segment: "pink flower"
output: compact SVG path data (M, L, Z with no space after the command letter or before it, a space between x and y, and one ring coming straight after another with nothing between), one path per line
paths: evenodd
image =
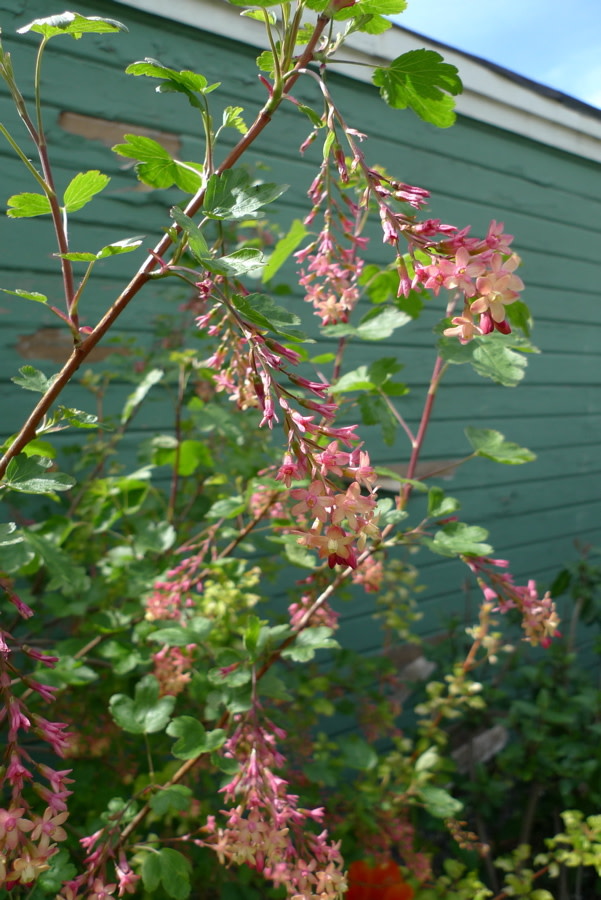
M512 303L519 298L519 291L523 290L524 285L521 279L513 274L513 270L520 264L520 259L515 253L505 262L501 255L497 254L492 258L491 270L488 274L477 278L476 284L477 290L480 295L471 305L471 313L478 314L489 311L493 321L497 323L503 322L505 318L505 306Z
M475 335L480 335L484 333L481 327L475 323L471 313L468 311L461 316L453 317L451 321L453 326L443 330L443 335L447 337L458 337L461 344L465 344L472 340Z

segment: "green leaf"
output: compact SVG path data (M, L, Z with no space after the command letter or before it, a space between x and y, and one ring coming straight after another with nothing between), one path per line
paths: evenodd
M182 230L187 237L189 250L198 261L204 263L211 258L211 252L205 239L201 231L191 218L186 215L179 207L175 206L170 210L170 214L176 223Z
M428 505L428 516L436 518L451 515L460 508L460 502L454 498L446 496L443 490L439 486L434 486L429 488Z
M282 651L282 656L297 662L306 662L314 658L316 649L325 649L338 648L339 644L336 640L332 639L333 629L325 626L318 626L305 629L298 633L293 644Z
M47 378L41 371L36 369L30 365L26 365L19 369L20 376L12 376L11 381L27 390L43 393L45 393L51 385L52 380Z
M36 456L28 458L23 452L9 462L6 471L4 485L12 490L23 493L36 494L49 494L59 491L65 491L71 489L77 481L71 476L63 473L46 471L52 464L51 460Z
M430 747L419 756L415 762L415 773L428 772L435 767L439 759L439 754L436 747Z
M365 364L356 369L341 376L335 384L330 388L332 394L349 392L359 390L370 390L376 387L368 374L368 368Z
M497 341L489 340L476 345L473 352L472 364L475 371L482 376L487 377L507 387L514 387L524 378L527 362L523 356Z
M175 624L160 628L148 635L147 640L158 643L181 647L196 643L200 643L206 638L213 628L213 623L211 620L201 616L197 616L186 626Z
M166 895L174 900L186 900L190 893L190 880L191 864L181 853L170 848L163 848L159 851L161 870L161 879Z
M368 771L374 768L378 762L378 756L374 749L365 739L354 734L344 738L340 742L340 748L342 755L342 759L346 766L363 771Z
M407 0L359 0L352 6L346 7L338 11L335 15L335 20L343 20L367 14L385 16L391 16L400 14L407 8Z
M292 223L287 234L277 242L262 273L262 281L265 283L270 280L286 261L299 245L307 234L307 229L301 220L295 219Z
M96 194L102 191L108 184L110 180L109 176L103 174L98 170L90 170L86 172L77 174L71 181L64 192L63 199L63 205L68 213L77 211L86 205L92 198Z
M66 407L60 405L57 410L59 418L64 420L74 427L81 428L99 428L103 430L110 430L110 427L98 422L98 416L74 408Z
M454 798L444 789L429 785L425 785L419 789L418 793L427 811L435 817L444 819L449 818L456 817L463 808L462 802Z
M17 296L34 301L44 303L44 304L48 302L48 298L44 295L40 293L36 292L29 292L19 289L15 290L1 289L5 293Z
M207 94L219 87L221 83L216 83L209 85L207 80L203 75L187 70L178 71L170 68L151 58L146 58L145 60L132 63L125 69L126 73L136 76L142 75L154 78L162 79L162 83L156 88L159 93L176 92L183 93L188 99L192 106L203 111L205 107L196 94Z
M273 52L265 50L256 58L256 64L260 71L264 71L272 75L275 73L275 60Z
M462 92L462 84L455 66L445 63L441 55L433 50L420 49L410 51L396 58L388 67L376 68L372 76L373 82L377 85L384 100L392 107L402 109L410 107L424 120L440 127L448 127L455 122L454 103L451 95L456 95Z
M254 7L265 8L272 6L278 5L282 0L257 0L253 0L252 4ZM247 0L229 0L229 2L236 6L248 6Z
M247 247L233 252L233 253L223 257L204 259L203 264L208 270L217 274L221 274L232 277L236 277L253 272L263 266L265 262L265 258L263 254L259 249Z
M174 719L167 728L167 734L178 738L171 751L176 758L184 760L194 758L202 754L215 751L225 743L227 733L222 729L216 729L207 733L201 722L190 716L181 716Z
M433 551L441 555L451 557L462 555L489 556L494 552L491 545L484 543L489 534L484 528L477 526L470 526L461 522L451 522L444 526L441 530L437 531L433 539L425 542Z
M224 109L222 123L222 127L233 127L240 133L244 135L248 132L248 128L241 115L240 115L243 111L243 107L235 106L228 106Z
M523 379L527 362L521 354L514 351L512 346L524 352L539 352L528 339L516 334L507 335L492 334L482 337L478 337L463 346L456 339L443 337L438 342L439 353L445 361L454 364L470 363L478 374L491 379L505 386L514 387Z
M113 146L112 150L120 155L139 160L139 164L135 167L138 178L143 182L155 188L168 188L175 184L182 190L194 194L202 182L201 168L192 163L183 163L174 159L163 146L151 138L132 134L125 134L126 143Z
M294 327L302 321L297 315L284 308L277 305L267 294L253 293L245 296L239 295L233 295L232 301L236 308L246 320L260 327L285 337L289 337L295 340L306 340L306 335L302 331Z
M159 886L161 879L161 861L160 852L153 851L144 854L141 872L142 880L145 888L151 892L155 891Z
M246 502L238 495L216 501L211 507L206 514L207 519L233 518L245 512L246 508Z
M140 235L120 240L105 246L99 251L95 255L97 259L102 259L136 250L143 243L144 237Z
M536 455L530 450L515 443L506 441L503 434L495 430L487 429L479 429L468 426L465 430L466 437L478 456L482 456L503 464L515 465L530 462L536 459Z
M186 811L190 808L191 800L193 796L192 790L188 787L178 784L158 791L149 801L149 805L155 814L162 816L169 812L181 812Z
M162 731L168 723L176 698L172 696L159 697L159 683L153 675L147 675L136 684L134 699L122 694L113 695L109 702L109 708L114 721L125 731L135 734L147 734Z
M251 18L265 24L266 19L264 13L257 9L246 9L240 13L241 16ZM277 21L276 16L272 13L267 13L267 20L270 25L275 25Z
M0 546L6 546L20 543L24 540L22 532L18 530L16 523L11 522L9 523L0 524Z
M288 189L289 185L279 185L272 183L252 185L248 173L243 169L229 169L219 175L212 175L209 179L205 195L203 214L211 218L220 219L234 219L245 218L276 199Z
M46 589L60 588L62 592L68 595L73 594L83 595L90 587L90 580L82 566L75 564L69 555L45 536L38 534L30 529L23 529L24 540L42 561L51 577Z
M51 213L51 208L49 199L45 194L31 193L22 193L8 197L7 204L9 208L6 215L13 218L22 217L33 217Z
M162 380L165 372L161 369L155 368L148 371L133 392L128 395L122 410L120 423L124 424L130 420L138 407L139 407L153 386Z
M390 446L394 443L395 438L398 426L398 422L388 404L382 396L371 394L361 394L357 401L361 414L363 423L367 425L379 425L382 429L382 435L385 443Z
M357 327L347 324L343 324L327 326L323 329L324 334L329 337L355 336L364 340L376 341L390 337L396 329L403 326L411 321L411 317L406 313L394 307L386 307L382 309L370 310Z
M32 31L41 34L47 38L62 34L68 34L78 40L84 33L102 34L128 30L125 25L116 20L112 19L94 16L83 16L77 13L66 11L64 13L34 20L30 23L18 29L17 33L22 34Z

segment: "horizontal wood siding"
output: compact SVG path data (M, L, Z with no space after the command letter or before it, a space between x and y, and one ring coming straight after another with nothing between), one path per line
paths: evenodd
M331 75L332 89L349 123L368 133L365 154L405 181L428 188L433 193L432 215L482 234L492 217L505 223L524 262L522 272L535 321L534 339L542 353L531 356L526 378L518 388L506 389L481 379L464 367L451 367L439 395L424 452L425 459L458 459L469 452L463 426L493 427L539 454L536 463L507 468L482 459L460 468L444 486L461 499L466 520L487 526L498 556L509 556L517 580L535 576L545 585L575 553L574 540L593 544L601 538L600 444L601 264L601 165L461 116L454 128L439 131L406 112L388 110L370 85ZM72 217L71 241L74 250L96 250L106 243L144 232L144 247L151 247L166 226L165 207L183 199L178 191L140 191L124 159L102 144L67 132L60 125L61 112L89 115L171 133L181 141L182 160L202 158L200 119L182 97L157 95L150 80L124 75L126 64L149 55L174 68L193 68L224 85L210 97L218 121L222 106L243 103L249 122L265 97L254 68L256 50L112 3L83 1L78 11L121 19L129 28L129 34L54 40L47 51L43 72L49 140L59 191L81 169L99 168L113 178L104 195ZM58 333L32 337L40 329L55 328L55 319L41 306L4 294L0 296L0 386L2 432L9 434L19 426L29 394L15 396L10 379L26 361L52 374ZM295 152L311 127L291 104L285 104L244 160L269 166L264 177L291 185L274 209L283 227L305 212L305 194L321 152L316 144L302 158ZM58 303L62 288L48 219L14 220L0 218L0 287L42 291ZM396 332L392 339L350 350L350 367L392 354L402 362L413 391L399 404L410 425L416 427L434 359L431 330L443 313L443 299L433 300L421 319ZM461 616L477 602L460 588L465 576L461 564L421 554L417 557L427 589L421 596L424 633L439 631L451 615ZM45 0L16 4L0 0L0 17L6 49L12 51L16 73L29 100L36 39L14 37L15 28L49 11ZM143 251L103 262L83 302L83 320L93 324L110 305L143 257ZM185 296L178 287L153 283L131 304L120 320L117 335L150 341L152 318ZM343 604L345 638L356 648L368 651L376 646L376 632L366 625L373 599L357 592L354 604ZM139 415L125 446L172 427L170 403L159 395ZM0 163L5 194L37 189L1 139ZM365 428L364 437L377 463L402 464L410 455L402 433L393 447L385 446L377 428ZM26 138L4 91L0 96L0 118L25 146ZM295 87L296 98L318 104L317 86L309 79ZM390 257L375 230L368 254L370 261L385 262ZM297 295L290 299L306 326L314 329L312 313ZM123 382L108 405L114 413L131 387ZM92 410L91 397L74 387L71 401ZM315 353L333 349L332 342L318 336ZM234 131L224 136L223 155L237 139ZM279 280L291 282L295 270L289 264ZM292 570L277 591L284 603L283 586L296 578ZM416 498L412 503L417 516L423 500Z

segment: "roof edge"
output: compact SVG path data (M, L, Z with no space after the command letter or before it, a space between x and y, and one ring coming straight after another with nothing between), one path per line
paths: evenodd
M444 51L445 61L458 67L465 90L457 99L456 108L458 113L558 149L601 163L601 110L477 57L393 24L392 28L380 35L354 34L345 44L346 62L333 65L332 69L358 81L371 83L371 72L364 66L381 66L410 50L422 48ZM124 5L250 45L265 48L263 25L240 15L240 9L222 0L170 0L169 5L163 0L117 0Z

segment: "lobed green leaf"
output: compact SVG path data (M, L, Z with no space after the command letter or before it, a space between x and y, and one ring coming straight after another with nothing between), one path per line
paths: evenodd
M375 85L379 87L383 99L392 107L402 109L410 107L424 120L440 127L447 127L453 124L455 120L453 96L462 92L462 84L455 66L445 63L442 56L434 50L419 49L410 51L398 57L387 67L379 67L375 69L372 78Z
M128 30L126 26L117 20L94 16L85 16L66 10L64 13L36 19L16 30L20 35L31 31L41 34L47 39L60 34L68 34L78 40L84 33L105 34Z

